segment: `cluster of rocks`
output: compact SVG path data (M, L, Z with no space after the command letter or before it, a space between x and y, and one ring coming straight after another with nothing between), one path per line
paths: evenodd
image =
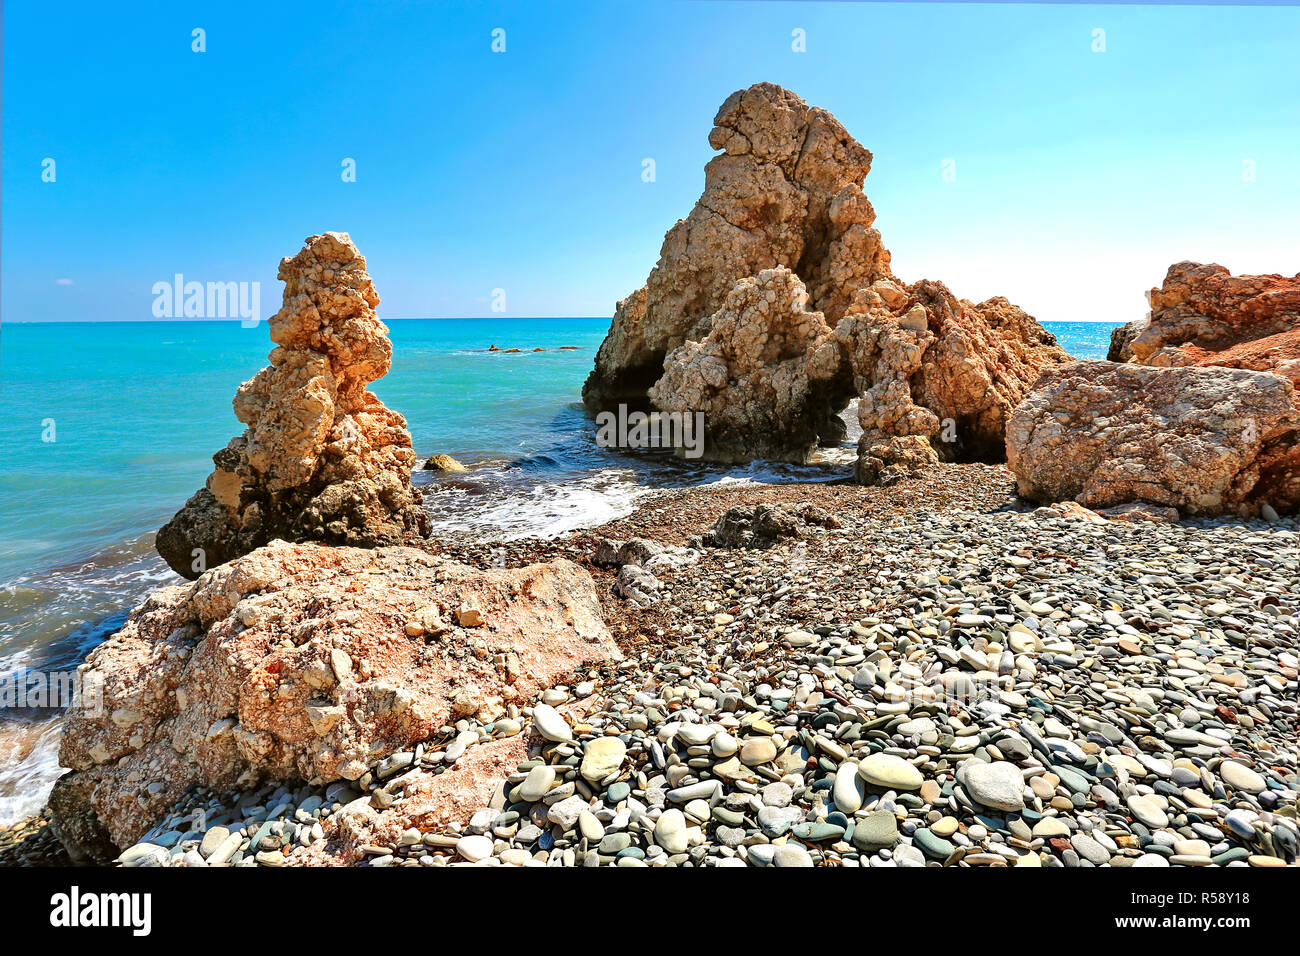
M804 503L785 505L733 506L715 521L711 528L699 538L701 544L709 547L732 548L769 548L781 539L802 538L821 529L834 529L842 527L836 518L815 504Z
M907 283L895 278L862 185L873 158L833 116L774 84L762 83L732 94L717 112L709 144L723 152L707 164L704 192L689 215L671 228L645 287L621 301L582 394L591 411L628 406L685 414L705 413L704 457L725 462L764 459L805 462L818 446L842 442L846 432L839 414L856 395L863 436L859 443L858 479L864 483L891 482L941 461L1001 461L1006 418L1042 370L1070 360L1036 320L1000 297L977 305L957 298L940 282Z
M1209 519L1147 523L1105 520L1077 506L1026 513L1010 507L884 508L833 488L812 489L844 527L760 549L706 548L694 562L659 567L673 633L629 646L624 660L593 664L572 688L551 689L496 725L463 718L430 743L348 785L266 788L234 799L202 791L184 800L126 860L177 865L214 865L204 848L224 847L241 866L347 861L370 866L511 865L534 866L1278 866L1296 863L1297 636L1300 632L1300 539L1294 519L1274 524ZM436 781L472 777L454 814L428 812L431 766L448 767ZM220 827L211 838L194 824L196 817ZM628 541L628 558L654 550Z
M295 779L313 782L360 779L374 761L402 751L459 717L493 721L592 660L619 660L588 572L563 559L516 569L479 570L411 548L354 549L277 542L205 573L196 582L157 590L82 666L82 679L102 688L102 694L66 714L59 758L72 771L59 780L51 797L59 834L74 858L103 859L147 830L164 810L194 785L224 789Z
M635 537L625 542L603 537L590 557L591 563L599 567L615 568L617 573L612 592L637 607L647 607L660 601L661 581L654 575L657 571L681 566L698 560L698 550L680 546L667 547L648 538Z
M234 400L235 415L248 428L212 457L216 467L205 484L157 534L156 549L174 570L188 578L276 539L368 547L396 544L429 533L429 518L409 480L416 458L404 417L388 408L365 386L387 373L393 356L387 329L374 312L379 299L363 258L347 234L330 232L308 238L300 253L280 263L279 277L285 284L282 308L268 321L274 347L268 366L239 388Z
M1184 514L1286 514L1300 509L1300 329L1300 276L1233 276L1222 266L1182 262L1171 267L1161 288L1150 291L1151 314L1143 321L1119 328L1113 335L1109 362L1084 362L1047 371L1012 416L1006 435L1008 463L1017 474L1021 495L1039 501L1074 499L1093 508L1138 501L1176 508Z

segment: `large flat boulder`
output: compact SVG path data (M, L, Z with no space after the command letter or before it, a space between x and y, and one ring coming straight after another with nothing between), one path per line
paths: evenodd
M276 542L205 573L193 583L161 589L134 610L123 629L90 654L83 679L102 685L102 706L67 712L59 761L72 771L58 781L51 799L59 834L75 858L104 859L138 839L176 798L195 783L219 789L250 787L267 780L356 780L379 760L432 736L437 729L462 717L492 720L510 704L529 705L538 693L590 662L622 659L604 623L594 585L586 571L563 559L512 570L479 570L403 546L369 550Z
M1293 454L1300 432L1294 385L1286 378L1274 373L1206 366L1166 368L1088 360L1048 371L1011 416L1007 430L1007 459L1023 497L1044 502L1072 500L1094 509L1140 501L1174 507L1187 514L1255 513L1266 503L1278 510L1293 510L1300 501L1300 467Z

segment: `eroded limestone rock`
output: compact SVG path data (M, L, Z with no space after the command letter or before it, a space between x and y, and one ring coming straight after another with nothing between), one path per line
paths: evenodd
M405 749L461 717L494 720L511 703L523 705L585 663L622 659L604 623L593 581L585 571L563 559L512 570L479 570L406 547L360 549L277 542L209 571L192 583L160 589L133 611L123 629L91 653L82 679L102 682L102 708L71 709L66 715L59 762L72 771L59 780L51 799L60 836L76 858L104 859L133 842L191 785L252 788L264 780L354 780L382 758Z
M1279 275L1233 276L1224 266L1183 261L1171 266L1161 287L1150 291L1151 311L1148 324L1130 343L1135 360L1141 364L1171 367L1190 365L1219 365L1265 371L1276 371L1300 382L1300 275L1291 278Z
M1007 418L1043 370L1072 360L1034 319L1002 297L977 304L957 299L941 282L921 281L908 286L887 278L859 291L835 330L851 367L855 389L859 391L858 416L864 433L859 442L858 477L862 483L890 483L918 473L937 461L997 460L1002 453Z
M709 328L700 340L689 340L669 353L663 363L663 375L648 392L656 409L688 415L703 411L705 425L704 458L736 462L764 459L804 462L819 443L825 421L850 400L840 347L821 313L806 311L807 292L796 274L781 266L738 281L719 310L709 319Z
M738 281L782 265L796 274L811 294L805 309L823 312L831 325L839 318L855 286L889 274L889 255L872 224L876 215L861 189L872 157L828 111L808 105L797 95L767 82L733 93L719 109L708 141L722 152L706 166L704 192L688 216L670 229L645 287L622 302L582 394L591 410L610 409L622 401L645 407L647 390L662 374L665 355L689 339L700 340Z
M1073 500L1093 509L1146 501L1190 514L1255 513L1263 503L1292 510L1300 500L1300 475L1288 454L1300 437L1300 414L1296 411L1294 387L1288 379L1273 373L1205 366L1166 368L1090 360L1047 372L1011 417L1007 431L1007 456L1022 496L1042 502Z
M871 205L861 190L872 156L829 113L770 83L733 93L718 112L709 143L723 152L708 163L704 192L689 216L671 228L645 288L621 302L582 395L589 410L613 409L619 403L704 416L704 457L730 462L761 458L805 462L816 447L841 442L846 432L839 414L856 393L866 435L859 446L858 479L867 482L896 480L938 460L1001 460L1006 416L1041 370L1069 359L1035 320L1000 297L978 305L958 300L938 282L905 283L893 277Z
M246 430L213 456L215 468L206 483L158 533L155 547L173 569L190 578L277 538L371 547L395 543L428 533L429 519L409 481L416 459L404 418L384 405L366 386L389 371L392 352L386 329L375 313L378 297L362 257L346 233L328 233L308 238L301 252L280 262L279 278L285 282L282 308L269 322L273 343L269 365L238 389L233 405Z

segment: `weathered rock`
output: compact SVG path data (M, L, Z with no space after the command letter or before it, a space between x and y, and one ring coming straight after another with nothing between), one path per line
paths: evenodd
M1152 504L1148 502L1132 502L1104 509L1098 512L1102 516L1112 520L1128 522L1156 521L1161 522L1176 522L1181 518L1176 508L1165 507Z
M269 365L238 389L234 402L235 415L248 428L213 457L216 467L205 484L157 534L156 549L173 569L189 579L277 538L369 547L398 543L428 533L429 519L409 481L416 459L404 418L383 405L365 386L389 371L392 351L386 328L373 311L379 300L363 259L346 233L327 233L309 237L300 253L280 263L279 278L286 282L281 310L268 322L274 343Z
M1120 363L1130 362L1133 358L1132 345L1133 340L1145 330L1149 320L1145 318L1127 323L1112 330L1110 343L1107 354L1107 360Z
M917 473L937 461L1000 460L1007 417L1044 369L1070 362L1069 356L1034 319L1004 299L998 297L976 305L956 298L941 282L921 281L907 287L890 278L859 290L835 331L849 358L856 390L861 394L857 413L864 433L859 443L858 480L866 484L886 484Z
M423 469L449 473L467 472L468 468L451 456L446 454L436 454L429 457L423 465Z
M1290 278L1281 275L1233 276L1224 266L1182 261L1171 266L1161 287L1150 291L1151 312L1147 326L1130 343L1135 360L1142 364L1171 367L1190 365L1219 365L1282 373L1295 382L1300 380L1300 275Z
M894 278L862 186L872 158L830 114L771 84L760 84L732 95L720 110L709 142L725 152L709 162L704 193L688 218L672 227L645 288L621 303L584 390L584 402L593 412L623 402L687 414L704 412L706 457L730 462L763 458L804 462L818 445L838 444L847 434L840 413L857 393L864 436L859 446L859 481L892 481L939 460L1002 460L1005 418L1043 368L1069 360L1050 334L1024 312L1000 297L977 305L957 299L940 283L905 285Z
M660 582L653 574L634 564L628 564L621 567L615 581L614 592L639 607L645 607L654 604L659 600Z
M770 547L780 539L804 537L812 527L832 529L841 526L836 518L814 505L760 505L750 508L734 505L716 520L712 528L701 537L702 543L711 547L760 549Z
M806 310L807 295L803 282L790 270L780 266L737 281L720 309L708 320L708 330L700 340L689 340L670 352L663 362L663 375L647 393L656 409L688 415L703 411L705 427L703 457L718 461L780 460L804 463L821 441L825 423L852 398L847 377L842 374L842 351L822 313Z
M146 831L160 812L194 783L220 788L255 786L260 780L354 780L384 756L400 752L458 718L494 719L510 703L523 705L586 662L621 659L604 624L594 586L587 573L563 559L518 569L481 571L409 548L352 549L277 542L208 572L193 583L160 589L134 611L123 629L94 651L84 668L103 682L102 709L68 711L59 762L73 770L59 781L51 801L60 835L72 855L103 859L110 846L126 847ZM479 609L484 622L471 630L443 624L464 603Z
M795 94L767 82L731 94L718 112L708 141L723 152L707 164L704 192L689 215L670 229L645 288L619 303L611 329L582 392L589 409L612 408L620 402L645 406L647 389L661 376L665 355L690 339L699 341L739 280L784 265L808 286L810 311L821 311L830 325L839 319L855 288L889 274L889 255L872 224L876 215L861 189L872 157L828 111L808 105Z
M1286 453L1296 445L1300 426L1292 383L1277 374L1214 367L1162 368L1090 360L1047 372L1012 416L1007 431L1007 457L1022 496L1039 501L1075 500L1093 509L1143 500L1193 514L1252 513L1264 502L1293 509L1300 500L1300 474L1286 467Z

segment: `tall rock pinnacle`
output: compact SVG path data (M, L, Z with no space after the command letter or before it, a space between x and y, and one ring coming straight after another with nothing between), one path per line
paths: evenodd
M386 407L366 386L388 372L393 353L387 329L374 312L379 300L364 260L347 234L332 232L310 237L296 257L282 259L278 277L285 282L282 309L268 322L274 343L269 365L238 389L233 402L236 417L248 427L213 457L215 468L205 484L157 534L156 548L174 570L189 578L276 539L373 547L427 534L430 521L409 481L415 457L404 417Z

